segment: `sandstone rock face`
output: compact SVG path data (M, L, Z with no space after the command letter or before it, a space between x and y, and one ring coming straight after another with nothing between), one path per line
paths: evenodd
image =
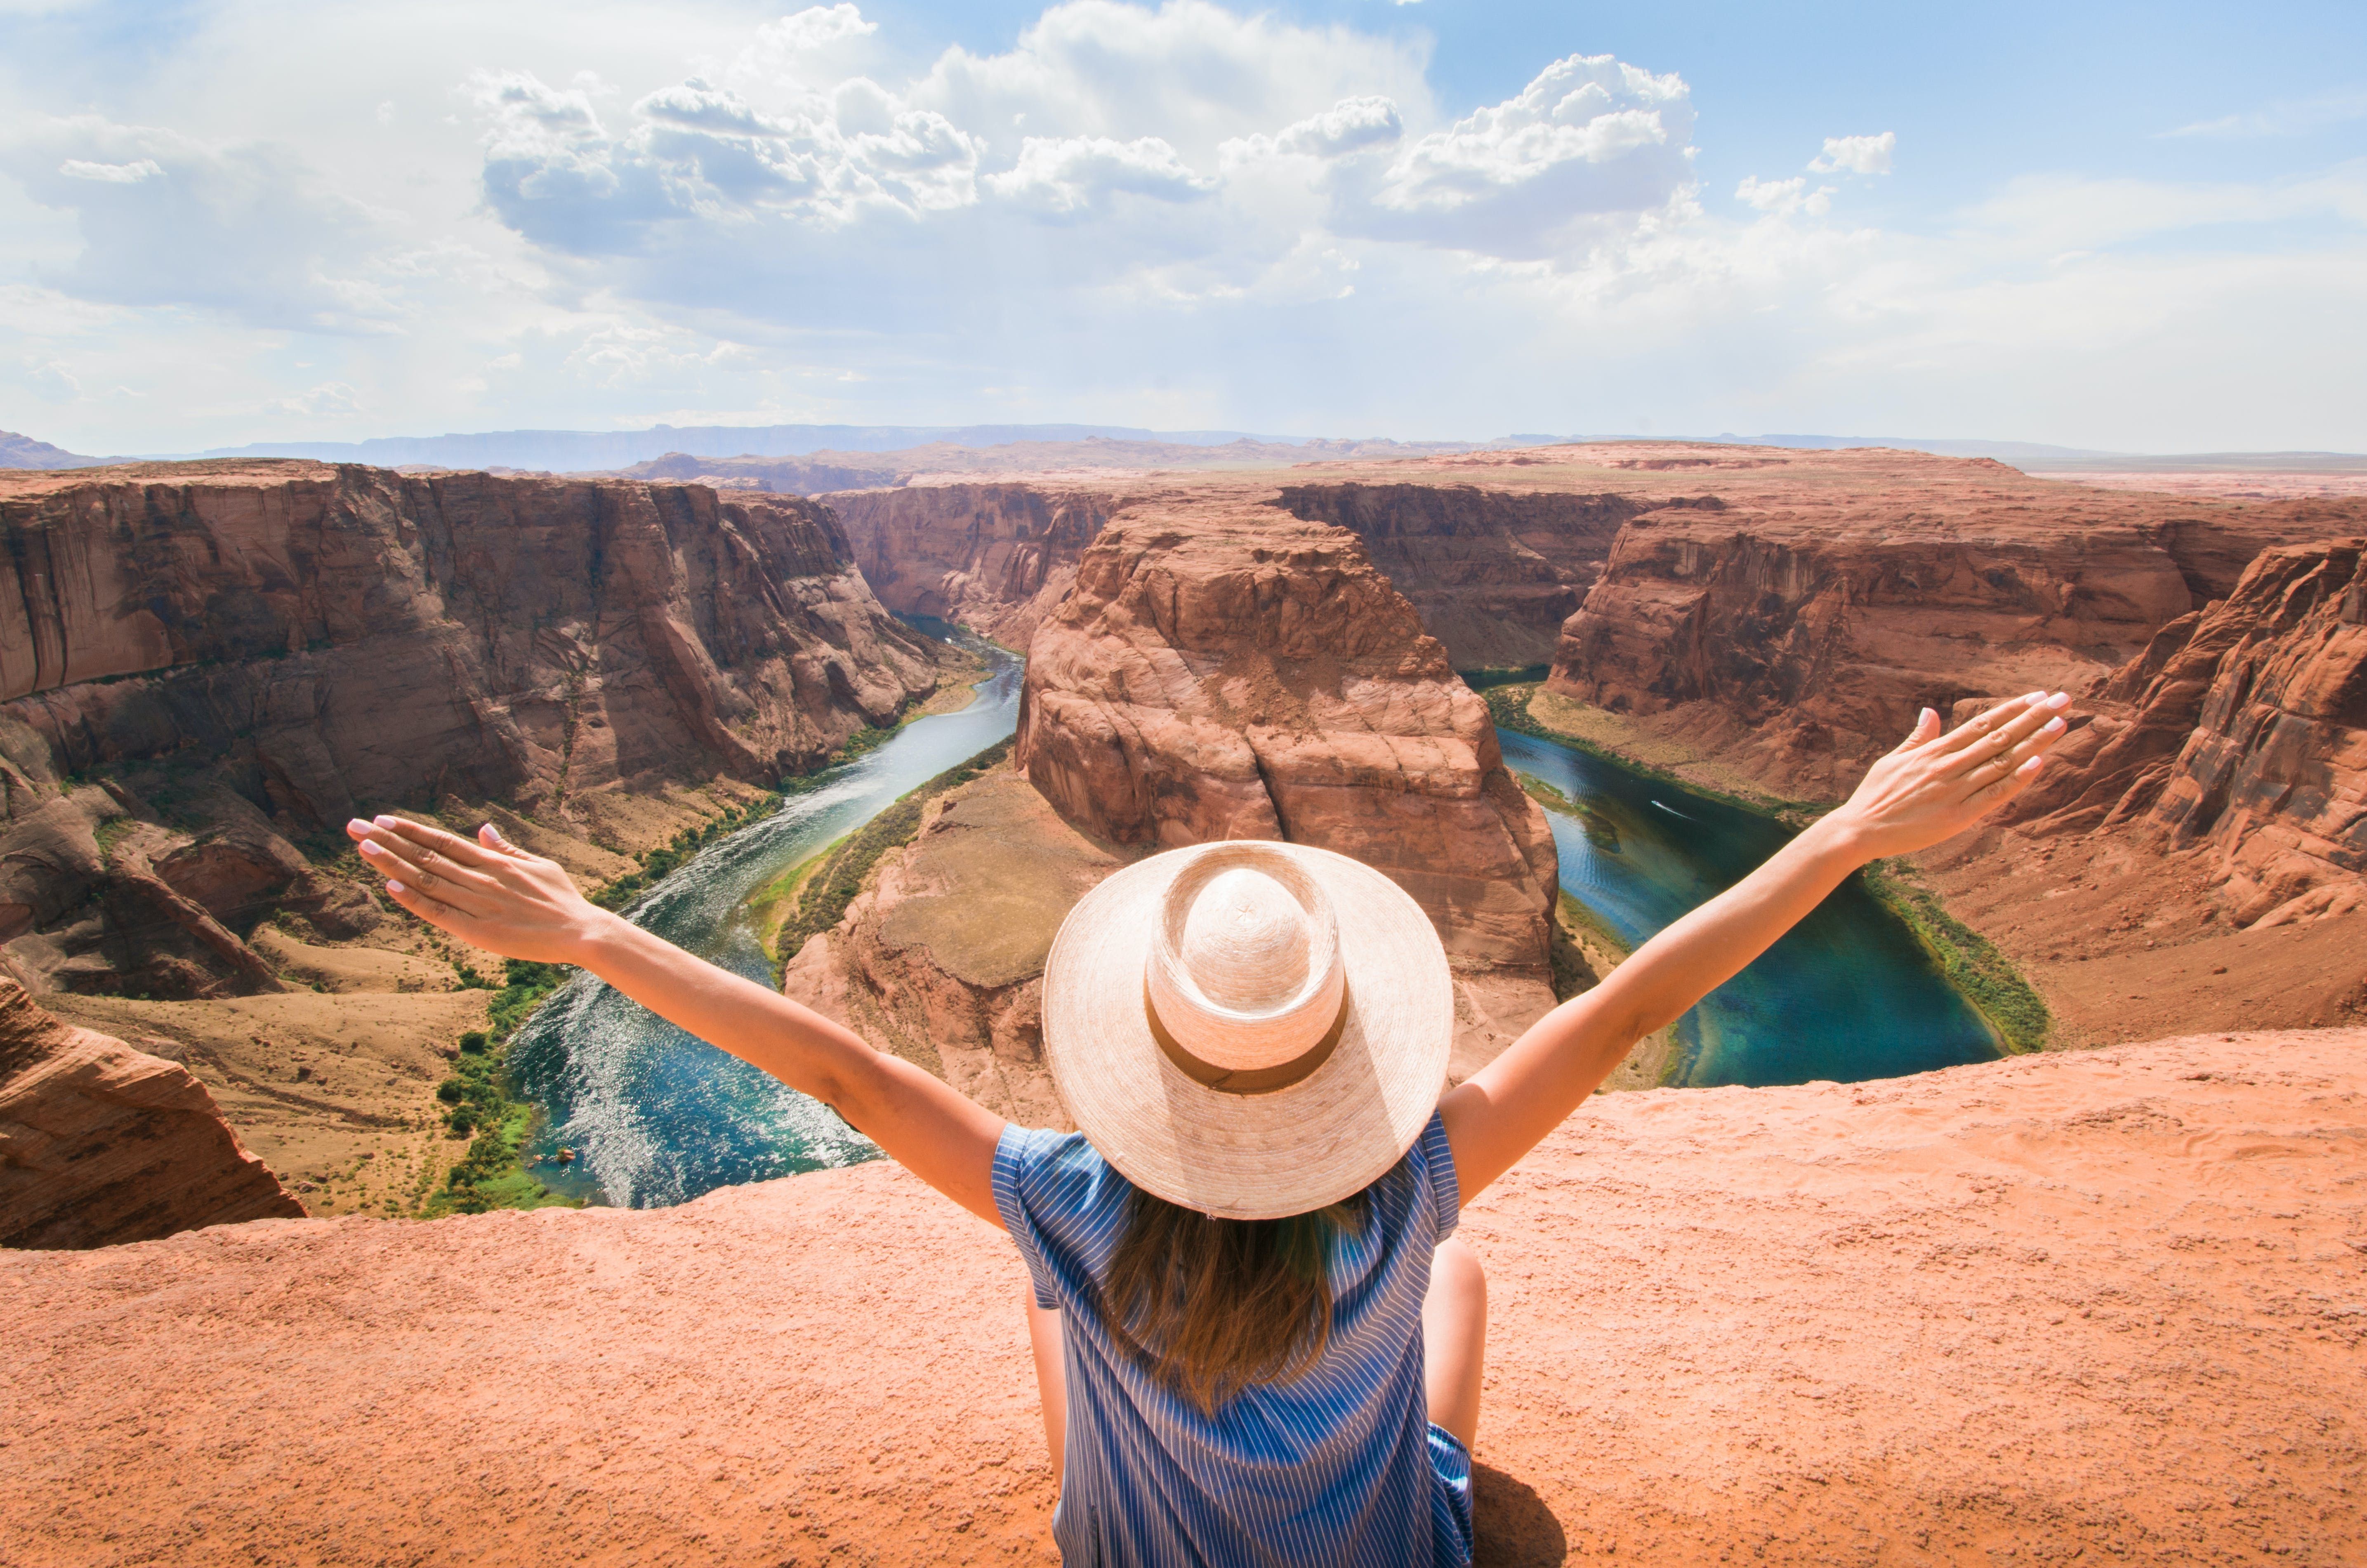
M1676 713L1778 792L1827 799L1843 792L1874 756L1897 743L1925 704L1941 710L2050 685L2093 695L2168 624L2231 589L2243 563L2293 521L2280 515L2214 519L2090 518L2068 506L2051 517L2026 506L1962 504L1920 510L1910 494L1893 511L1871 504L1777 510L1773 499L1730 498L1721 511L1670 506L1635 517L1622 531L1598 584L1563 630L1549 687L1617 713Z
M368 927L376 905L298 847L308 841L337 854L336 825L352 813L458 796L565 815L572 799L696 774L767 782L821 757L866 723L885 723L936 680L933 645L893 620L870 595L830 513L789 497L721 500L706 488L450 474L408 477L361 467L273 462L170 464L0 478L0 933L10 971L31 984L187 995L259 983L206 922L243 930L273 906L295 912L332 937Z
M1127 859L1069 828L1022 776L1006 765L942 797L910 846L886 855L836 929L811 937L785 968L784 992L856 1029L880 1050L917 1062L987 1108L1026 1126L1067 1128L1070 1125L1045 1066L1041 1036L1041 975L1053 937L1077 899Z
M1546 822L1505 770L1484 705L1457 677L1412 606L1374 569L1362 540L1344 529L1295 520L1271 507L1197 506L1185 510L1146 506L1114 518L1080 562L1075 589L1031 642L1015 759L1070 824L1114 844L1161 848L1232 838L1281 838L1348 853L1392 876L1432 914L1451 957L1473 966L1544 971L1557 860Z
M1080 555L1122 500L1117 493L1091 487L1013 483L928 485L832 494L825 498L844 527L865 577L882 603L896 613L929 616L961 624L1008 646L1025 649L1037 626L1069 591Z
M2230 916L2241 926L2333 915L2361 902L2367 858L2367 540L2271 548L2255 559L2228 597L2174 621L2111 680L2094 721L2067 741L2063 765L2014 806L2014 817L2038 834L2134 824L2159 827L2173 849L2206 843L2217 852L2214 873Z
M2217 1037L2018 1059L1878 1084L1603 1096L1463 1211L1462 1232L1489 1271L1488 1366L1476 1460L1480 1562L2351 1562L2367 1551L2359 1185L2367 1176L2367 1030ZM0 1421L16 1438L0 1471L0 1537L23 1566L282 1562L543 1564L557 1540L584 1562L960 1563L1048 1560L1054 1500L1020 1306L1025 1275L1006 1238L883 1164L725 1190L675 1210L481 1214L431 1222L277 1221L89 1253L0 1255L0 1318L11 1356Z
M66 1025L44 1011L15 983L0 979L0 1247L85 1248L160 1238L187 1229L266 1218L300 1218L305 1211L258 1158L243 1149L203 1085L178 1063L142 1053L111 1037Z
M1485 489L1470 484L1362 483L1285 485L1279 503L1295 517L1344 527L1365 538L1374 563L1420 610L1426 631L1444 644L1456 669L1520 668L1546 664L1553 658L1564 622L1575 612L1600 572L1620 527L1646 506L1624 494Z

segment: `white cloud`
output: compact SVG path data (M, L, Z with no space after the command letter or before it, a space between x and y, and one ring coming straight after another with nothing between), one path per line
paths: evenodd
M1784 218L1795 215L1822 216L1829 212L1835 187L1824 185L1808 191L1805 177L1797 176L1777 181L1762 181L1754 176L1745 176L1735 192L1738 199L1760 211Z
M115 164L69 158L60 165L58 173L63 176L103 183L130 185L164 175L163 167L153 159L143 158L126 163Z
M758 28L759 42L787 51L810 51L846 40L874 34L878 25L863 18L856 5L842 3L827 6L814 6Z
M1689 144L1694 119L1687 86L1676 74L1657 75L1605 56L1572 56L1547 66L1521 94L1417 140L1392 161L1374 192L1376 233L1392 233L1442 245L1526 258L1547 256L1605 233L1598 219L1657 211L1685 197L1692 183Z
M702 420L907 422L1095 418L1173 426L1483 435L1503 430L1807 428L2024 436L2085 445L2361 446L2345 324L2367 316L2367 170L2207 182L2003 177L1909 230L1836 218L1837 186L1885 165L1896 137L1835 138L1808 176L1747 179L1704 208L1695 188L1693 95L1680 75L1599 58L1547 62L1506 101L1445 115L1427 82L1427 43L1186 1L1054 5L999 52L927 51L927 40L832 6L756 27L740 6L686 0L663 11L534 0L456 12L201 0L172 50L96 77L35 56L0 58L0 423L84 451L169 450L261 437Z
M2274 103L2256 110L2231 114L2185 125L2157 134L2169 138L2198 137L2235 139L2297 135L2367 117L2367 93L2356 91Z
M20 373L23 383L35 396L47 403L58 403L70 402L81 394L81 384L65 365L56 360L43 360L28 355L23 360Z
M1137 195L1167 201L1188 200L1206 194L1214 183L1195 174L1165 141L1152 136L1121 143L1105 137L1030 138L1025 140L1018 161L1011 170L988 176L987 183L997 194L1040 211L1062 216L1104 209L1116 194Z
M1878 134L1825 138L1821 153L1806 165L1811 172L1828 174L1845 171L1863 175L1885 175L1890 173L1897 140L1893 131Z

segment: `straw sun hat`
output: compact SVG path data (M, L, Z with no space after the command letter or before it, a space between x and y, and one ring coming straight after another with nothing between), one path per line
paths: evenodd
M1125 869L1093 889L1068 915L1048 957L1043 990L1045 1047L1052 1077L1076 1125L1101 1155L1138 1187L1174 1203L1227 1219L1274 1218L1319 1209L1362 1189L1388 1170L1420 1135L1443 1091L1453 1031L1453 994L1446 958L1428 915L1392 881L1353 858L1317 848L1267 841L1234 841L1161 853Z

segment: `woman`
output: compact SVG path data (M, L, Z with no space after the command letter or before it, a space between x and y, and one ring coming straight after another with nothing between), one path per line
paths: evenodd
M1457 1211L1583 1102L1637 1041L1737 972L1869 859L1919 849L1954 835L2025 788L2065 728L2066 696L2031 693L1945 734L1931 710L1855 791L1742 881L1654 937L1595 988L1559 1006L1470 1080L1443 1094L1454 1005L1444 958L1428 919L1394 883L1343 856L1264 842L1211 845L1151 857L1112 876L1078 903L1055 940L1044 980L1045 1053L1078 1134L1014 1129L941 1082L783 996L698 960L584 902L558 865L509 846L489 824L475 842L389 816L349 828L401 906L468 941L512 957L579 965L673 1021L823 1101L942 1193L1013 1235L1032 1275L1028 1313L1049 1447L1062 1486L1054 1535L1070 1562L1467 1563L1470 1557L1469 1456L1478 1414L1485 1328L1484 1280L1477 1256L1451 1236Z

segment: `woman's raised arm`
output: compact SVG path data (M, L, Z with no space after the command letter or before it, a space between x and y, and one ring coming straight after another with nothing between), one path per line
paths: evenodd
M347 824L368 863L388 879L388 892L403 909L472 944L513 958L582 966L652 1012L823 1102L934 1187L987 1221L1001 1225L991 1194L991 1165L1003 1121L916 1066L874 1051L854 1032L781 994L702 960L584 900L557 863L516 848L487 824L475 841L395 816Z
M1927 709L1908 740L1873 765L1850 801L1806 828L1748 877L1651 937L1597 987L1554 1008L1494 1061L1444 1097L1440 1104L1466 1202L1509 1168L1604 1082L1637 1040L1673 1020L1740 970L1813 909L1849 874L1876 858L1911 852L1952 836L2026 787L2064 730L2065 694L2033 693L2002 705L1943 735L1936 714Z

